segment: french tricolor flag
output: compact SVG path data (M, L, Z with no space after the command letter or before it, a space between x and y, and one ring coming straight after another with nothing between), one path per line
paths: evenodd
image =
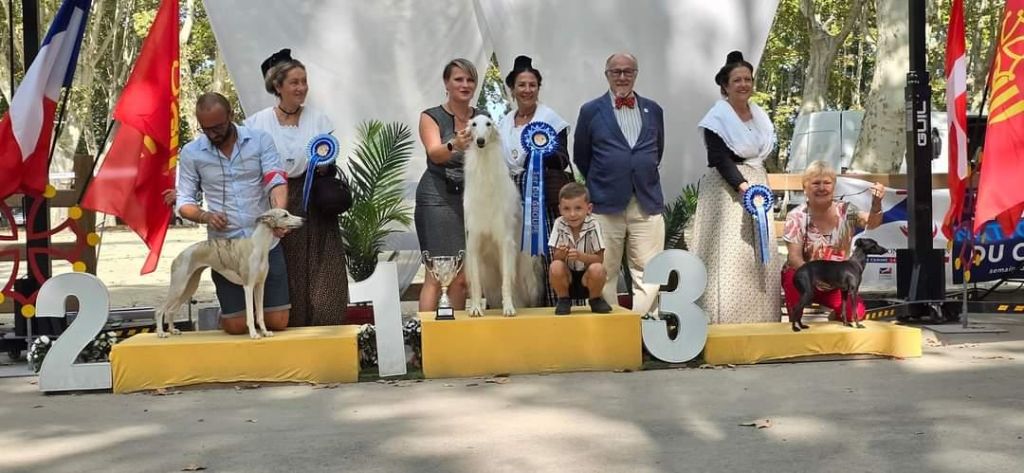
M48 160L57 102L63 87L69 87L72 83L79 51L92 0L65 0L58 11L37 54L12 99L9 110L0 121L0 198L19 192L35 195L43 194L48 180Z

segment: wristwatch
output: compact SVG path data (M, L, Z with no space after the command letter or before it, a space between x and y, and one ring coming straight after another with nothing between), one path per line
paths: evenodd
M452 141L448 141L446 144L446 147L449 152L453 152L454 150L454 146Z

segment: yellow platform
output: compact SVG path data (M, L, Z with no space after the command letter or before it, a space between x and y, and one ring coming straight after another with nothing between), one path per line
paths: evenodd
M886 322L864 321L865 329L846 328L839 322L810 323L811 328L800 332L793 332L789 323L732 324L710 325L707 342L704 352L704 360L710 364L750 364L767 361L817 355L846 355L865 354L904 357L921 357L921 331L917 328L901 326Z
M593 314L585 307L574 307L572 315L554 316L552 308L533 308L519 309L517 317L503 317L500 310L489 310L481 318L470 318L465 312L457 311L454 321L435 321L433 313L419 313L422 323L423 372L426 378L466 377L507 373L511 374L632 369L640 369L642 362L641 339L641 327L639 315L617 306L612 314Z
M307 382L316 383L357 382L359 373L359 364L357 342L358 326L328 326L324 327L298 327L275 333L273 337L253 340L246 335L228 335L220 331L185 332L181 335L160 339L154 334L140 334L114 346L111 353L111 366L113 378L113 392L119 393L204 383L223 383L250 381L267 382Z

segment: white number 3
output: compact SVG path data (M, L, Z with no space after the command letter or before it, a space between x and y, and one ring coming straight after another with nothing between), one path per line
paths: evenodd
M643 282L647 284L668 284L670 272L678 272L678 286L673 292L661 292L659 306L660 312L676 314L679 325L675 340L668 337L667 323L663 320L642 320L642 333L644 345L651 354L660 360L672 363L681 363L693 359L704 349L708 331L706 314L696 303L705 290L707 283L707 273L704 264L696 255L683 250L669 249L657 255L648 262L644 270Z
M109 294L105 285L95 276L85 273L65 273L53 277L43 284L37 295L37 317L48 317L63 318L65 314L65 304L68 297L76 297L79 303L79 310L74 322L57 338L44 359L39 374L38 388L43 392L58 391L106 389L113 387L110 362L76 364L75 361L84 347L93 340L106 324L109 312Z

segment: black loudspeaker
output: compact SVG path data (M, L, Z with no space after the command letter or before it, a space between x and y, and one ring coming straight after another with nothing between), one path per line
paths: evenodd
M965 130L968 138L968 156L973 158L979 148L983 145L987 127L987 116L972 115L968 115L967 120L967 129Z
M943 265L936 268L923 268L919 271L916 289L915 300L940 300L944 298L945 290L945 269ZM907 299L910 295L913 274L914 254L910 249L897 249L896 267L897 287L897 298ZM944 249L929 249L930 255L926 255L926 260L932 258L936 261L944 261ZM911 307L911 315L927 315L927 307L920 305ZM920 310L920 314L914 313Z

